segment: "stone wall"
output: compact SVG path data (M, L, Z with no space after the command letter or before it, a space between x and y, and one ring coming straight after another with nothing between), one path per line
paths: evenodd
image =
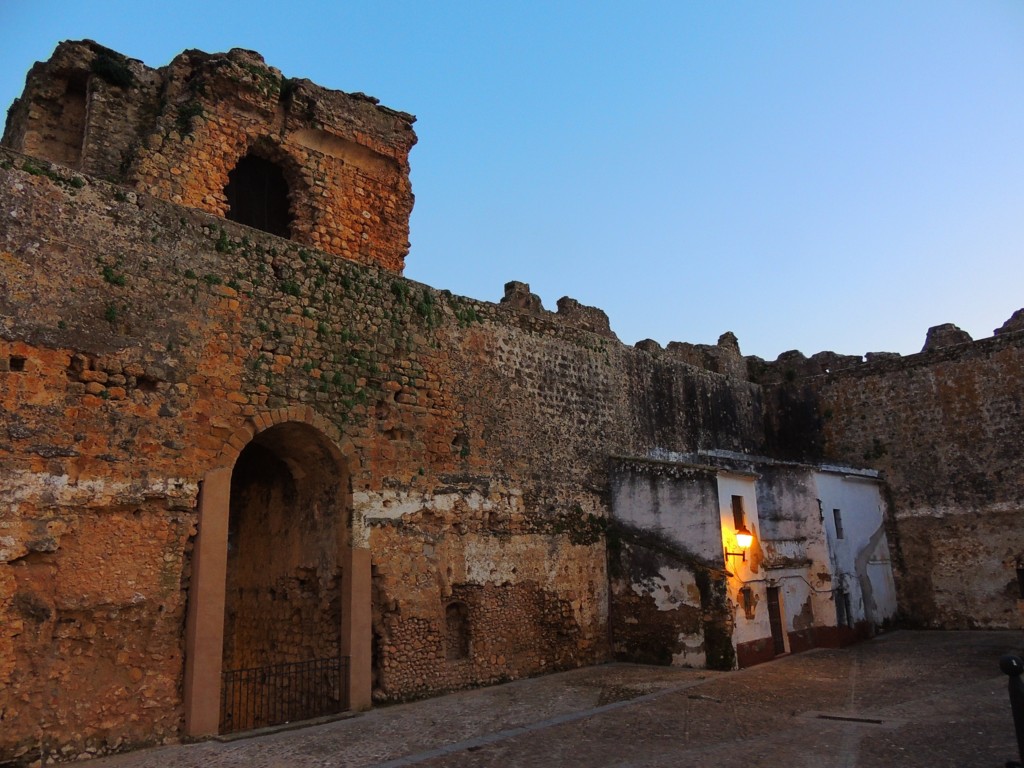
M687 467L667 462L620 459L614 462L610 488L612 502L609 547L611 598L611 630L615 659L640 663L667 664L728 669L736 662L731 641L733 622L726 602L726 575L719 521L716 470L709 467Z
M244 424L270 411L312 413L332 425L350 448L351 542L372 550L375 697L396 700L608 659L605 526L609 456L730 445L740 450L761 444L758 387L649 351L629 349L602 332L599 311L566 300L559 313L472 301L56 166L0 151L0 195L6 227L0 234L0 367L3 431L0 435L0 647L4 758L100 752L180 736L183 627L200 480L224 449L244 449ZM721 403L735 404L735 415L717 412ZM449 607L464 617L453 631ZM60 697L48 694L60 678Z
M290 221L288 236L295 242L365 264L373 264L401 273L408 250L408 222L413 203L407 157L416 140L412 127L415 117L383 107L370 97L325 89L306 80L286 78L254 52L239 49L213 55L194 50L181 53L166 67L155 70L90 41L61 43L49 61L35 65L28 75L25 94L11 107L3 144L30 155L120 183L162 199L223 216L231 213L226 190L230 174L242 158L251 155L273 163L285 177Z
M1024 550L1024 531L1019 524L1024 499L1020 436L1024 430L1024 407L1020 395L1024 364L1024 333L1011 326L989 339L966 341L957 334L951 343L939 345L934 340L927 351L912 356L884 355L811 376L778 376L765 392L769 407L768 443L775 453L877 468L883 472L889 489L889 544L893 548L901 610L905 619L918 625L951 628L1004 628L1017 626L1015 560Z
M181 737L185 619L204 473L257 444L287 465L232 490L234 512L253 512L251 529L235 520L233 544L246 543L250 561L230 560L227 659L233 665L328 654L336 644L340 553L346 546L370 550L372 605L361 606L373 628L372 678L377 701L395 701L609 659L731 665L736 627L762 643L764 615L725 584L731 566L747 579L751 565L783 571L809 558L793 542L818 542L796 520L794 498L806 519L811 500L802 470L777 470L777 489L757 499L750 472L738 474L751 509L767 512L762 548L737 568L728 554L731 511L713 498L728 464L679 469L679 456L731 455L875 466L889 482L886 533L897 563L901 608L910 620L933 626L1011 626L1020 553L1023 317L972 343L952 325L932 332L921 356L743 358L731 332L712 345L619 343L601 311L564 297L550 313L527 284L507 284L499 305L459 297L401 278L412 201L407 156L415 138L411 117L363 97L284 78L251 51L187 52L157 71L89 42L63 44L50 62L33 67L23 98L11 110L0 155L0 761L71 758ZM255 156L279 169L287 189L288 240L228 220L228 183L243 157ZM798 645L832 607L791 589L788 642ZM665 502L685 513L668 525L647 512Z

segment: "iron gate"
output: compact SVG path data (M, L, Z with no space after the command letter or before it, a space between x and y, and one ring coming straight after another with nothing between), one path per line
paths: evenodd
M222 672L220 733L229 733L308 719L338 713L348 709L348 657L336 657Z

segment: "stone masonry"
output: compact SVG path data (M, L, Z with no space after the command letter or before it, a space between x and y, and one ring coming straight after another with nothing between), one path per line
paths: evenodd
M606 661L615 653L669 661L655 605L630 588L628 574L661 567L655 541L610 533L612 491L624 466L652 475L651 461L709 451L882 470L886 484L888 528L904 620L935 627L1012 627L1022 553L1020 450L1024 329L1012 320L992 339L970 341L946 332L931 334L927 351L908 357L786 354L773 363L743 356L729 332L715 345L619 343L603 312L566 297L549 312L524 283L510 283L499 305L461 297L402 278L412 197L408 174L413 118L366 98L283 77L252 52L184 53L157 70L86 41L60 44L51 60L35 66L8 117L0 163L0 763L22 764L106 753L198 735L196 685L220 685L194 670L206 646L195 626L223 628L213 667L300 660L352 646L357 705L403 700ZM692 658L731 664L729 602L721 582L726 564L717 527L694 570L693 600L671 614ZM259 201L282 212L271 223L238 217L248 190L238 170L247 164L271 192ZM216 527L209 514L216 472L228 472L220 560L200 561ZM664 471L695 479L717 505L706 469ZM208 592L210 561L227 565L216 594Z

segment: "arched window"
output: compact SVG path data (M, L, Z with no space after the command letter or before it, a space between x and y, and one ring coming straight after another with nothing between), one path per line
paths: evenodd
M87 113L88 76L78 72L71 74L66 82L64 94L59 103L60 112L43 113L47 124L40 127L41 144L36 150L40 156L72 168L81 169Z
M446 623L446 659L451 660L456 660L468 658L470 649L470 639L468 615L468 608L466 604L461 602L452 602L447 605L445 613Z
M252 154L246 154L229 174L229 180L225 190L229 208L226 218L285 238L290 236L291 215L289 210L288 185L280 168L272 162Z

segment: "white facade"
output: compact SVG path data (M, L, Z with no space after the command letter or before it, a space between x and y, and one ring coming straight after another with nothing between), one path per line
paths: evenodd
M618 607L613 617L616 651L627 658L691 666L736 664L746 666L819 646L835 646L872 636L876 628L895 616L897 604L885 527L886 512L881 483L875 472L835 467L816 467L764 458L707 454L697 461L634 459L621 461L612 475L612 513L623 541L612 581ZM753 541L744 547L736 535L748 531Z
M741 666L819 645L832 645L868 635L896 613L896 595L884 525L885 511L880 482L874 475L847 470L825 470L773 462L756 465L758 474L721 470L718 475L719 506L723 554L728 575L727 588L733 616L733 643ZM735 533L742 523L755 537L748 551L741 551Z
M835 585L837 624L851 626L864 622L877 626L896 615L897 608L896 593L885 526L885 506L879 482L873 478L849 473L818 471L815 475L829 549L830 565Z
M727 582L728 596L733 612L733 646L738 647L761 638L771 636L764 576L762 564L764 543L758 513L755 475L721 472L717 476L722 547L726 570L730 575ZM744 551L737 540L737 523L734 498L739 500L743 509L743 523L753 536L753 543Z

